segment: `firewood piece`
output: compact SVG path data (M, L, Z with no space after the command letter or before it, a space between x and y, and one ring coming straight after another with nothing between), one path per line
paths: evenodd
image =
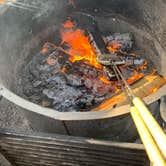
M165 79L161 77L158 75L153 75L151 74L146 76L139 81L135 83L132 87L133 90L137 97L144 98L154 93L163 86L165 85ZM111 98L105 101L100 105L92 110L93 111L101 111L110 110L112 109L114 105L118 105L116 106L119 107L123 105L128 104L128 100L127 100L125 95L123 92L119 94L115 94L114 97ZM155 99L159 97L157 96L154 97L150 98L150 100L144 100L148 102L146 103L150 103Z
M77 27L81 29L85 30L93 36L93 40L96 44L96 45L103 55L105 53L109 53L109 52L106 46L102 36L101 31L100 31L97 23L93 16L88 14L79 12L76 12L74 13L70 16L72 19L73 20L77 23Z

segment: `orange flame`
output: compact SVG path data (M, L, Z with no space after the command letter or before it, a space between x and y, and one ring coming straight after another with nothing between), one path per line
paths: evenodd
M106 84L110 84L111 82L107 79L106 78L104 75L100 77L100 81L101 81Z
M47 60L47 64L51 65L52 66L56 65L56 60L54 58L50 57L48 57Z
M84 62L85 63L95 67L99 69L102 69L102 67L97 61L94 49L91 45L89 41L89 38L86 36L84 31L80 29L74 29L74 24L69 18L63 25L63 29L62 27L61 32L62 44L67 43L70 47L68 51L67 51L70 55L69 59L72 63L83 60ZM139 72L135 70L134 73L134 75L130 77L127 81L130 85L131 84L143 77L144 75L143 73L139 73ZM118 51L122 51L120 49L121 44L117 43L113 43L107 47L110 51L114 53ZM110 84L111 82L112 81L108 81L104 75L100 77L100 81L101 81L106 84ZM142 68L146 68L147 64L146 62L142 67Z
M41 52L43 56L44 55L48 53L48 49L45 47L43 47Z
M107 47L108 49L109 50L113 53L117 52L120 48L121 44L117 43L114 43L112 44Z
M62 74L63 73L64 74L65 73L67 69L64 67L61 69Z
M88 37L85 35L83 30L79 29L73 30L75 29L70 29L73 27L73 23L69 20L64 24L63 23L63 28L61 31L62 44L63 42L67 43L70 47L70 49L68 51L71 56L70 56L69 60L74 63L76 61L84 60L85 63L95 67L98 68L102 68L102 67L97 61L96 56L94 50L89 41ZM69 29L66 29L67 28Z
M148 65L147 60L144 59L144 64L141 66L140 67L141 70L146 70L147 68L147 63Z
M140 79L143 78L144 74L145 73L139 73L139 72L135 70L134 73L134 75L132 76L127 80L128 84L131 84Z
M73 28L74 26L73 22L72 21L68 19L63 25L64 28Z

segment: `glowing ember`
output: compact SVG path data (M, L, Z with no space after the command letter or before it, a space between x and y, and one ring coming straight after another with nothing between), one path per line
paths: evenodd
M157 88L153 88L152 91L153 93L157 91L159 89Z
M144 64L141 66L140 67L141 70L146 70L147 68L147 63L148 65L147 60L144 59Z
M132 76L127 80L128 84L131 84L140 79L144 77L144 73L140 73L135 70L134 73L134 75Z
M47 59L47 63L52 66L56 65L57 62L56 61L54 58L48 57Z
M67 69L64 67L61 69L62 74L63 73L64 74L65 73Z
M73 22L72 21L68 19L63 25L64 28L73 28L74 26Z
M113 53L117 52L120 48L121 44L117 43L114 43L112 44L107 47L109 51L111 51Z
M110 84L111 82L107 80L109 79L105 79L107 78L103 75L104 76L100 77L100 81L101 81L106 84Z
M76 61L84 60L85 63L88 64L97 68L102 68L102 66L97 62L95 53L93 48L90 43L88 37L83 33L85 33L84 31L80 29L75 29L77 30L72 29L73 25L71 21L68 20L63 26L63 28L61 31L62 44L63 43L67 43L70 47L70 49L68 51L70 55L72 55L69 60L74 63Z
M48 53L48 49L45 47L43 47L41 52L43 56L44 55Z

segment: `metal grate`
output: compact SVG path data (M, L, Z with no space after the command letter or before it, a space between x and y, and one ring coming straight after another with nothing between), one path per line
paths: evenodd
M142 166L149 165L149 161L144 150L143 146L138 144L122 143L114 143L114 142L83 138L68 136L59 135L53 134L37 133L29 132L16 132L0 129L0 145L1 153L9 159L12 165L21 166L67 166L104 166Z

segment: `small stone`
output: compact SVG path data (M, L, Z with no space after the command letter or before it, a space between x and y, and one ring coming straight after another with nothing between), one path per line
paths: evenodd
M114 18L111 20L116 21L116 19Z
M43 107L47 107L51 105L51 102L49 100L43 99L41 103L41 104Z
M95 7L94 12L96 12L97 14L98 10L97 7L96 9Z
M33 87L37 87L43 82L41 81L36 81L33 83Z

